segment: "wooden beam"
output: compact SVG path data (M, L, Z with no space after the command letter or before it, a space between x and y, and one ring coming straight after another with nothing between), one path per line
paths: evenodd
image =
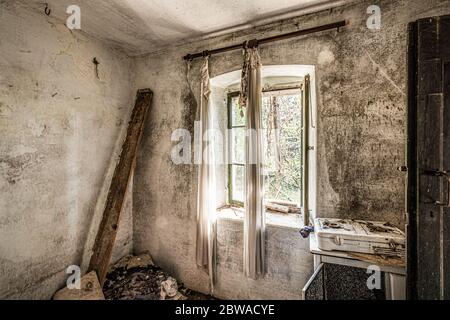
M96 271L101 286L103 286L107 274L117 232L120 215L124 204L124 200L132 173L135 166L137 149L140 141L145 123L146 116L151 105L153 94L150 89L138 90L136 101L128 127L127 134L121 152L119 161L115 169L107 198L102 220L97 235L95 242L92 256L90 262L89 271Z

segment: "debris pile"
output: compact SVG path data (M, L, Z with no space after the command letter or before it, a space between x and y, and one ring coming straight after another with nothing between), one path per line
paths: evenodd
M387 233L402 234L402 232L388 222L381 224L380 223L376 224L372 222L366 221L360 221L360 223L365 224L371 233Z
M110 269L103 287L103 291L106 300L201 300L209 300L214 298L198 293L186 288L181 283L179 286L175 279L166 273L159 267L154 264L149 254L145 254L137 257L131 256L127 256L123 258Z
M159 267L152 265L144 267L135 267L128 269L123 267L117 268L111 273L108 274L103 289L106 300L161 300L173 298L177 300L185 298L178 291L178 286L176 281L169 280L171 278L166 274ZM171 284L166 284L168 280ZM170 292L166 294L165 290Z

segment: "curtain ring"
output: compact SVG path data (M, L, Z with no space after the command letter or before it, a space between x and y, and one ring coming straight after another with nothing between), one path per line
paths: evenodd
M44 10L45 13L48 17L51 13L51 9L48 8L48 3L45 3L46 6Z
M205 57L209 57L210 55L209 51L208 50L204 50L202 53L202 55L205 59Z

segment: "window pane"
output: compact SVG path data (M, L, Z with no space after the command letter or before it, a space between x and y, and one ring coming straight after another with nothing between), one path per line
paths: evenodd
M274 199L300 203L301 196L302 176L302 114L300 92L296 93L274 94L268 94L264 96L263 101L262 120L266 133L264 138L265 146L265 199Z
M231 162L233 163L244 164L245 162L245 137L246 129L244 128L235 128L231 129L231 140L232 144L231 149Z
M262 117L263 137L265 188L265 199L282 200L301 204L302 174L302 101L300 89L280 92L271 92L263 94L262 109ZM230 200L234 203L238 202L243 203L245 199L245 166L230 165ZM245 164L245 136L246 132L245 128L231 128L230 145L230 159L232 163ZM230 121L231 127L246 126L246 119L244 114L241 115L241 111L237 103L239 97L233 97L231 101Z
M244 189L245 177L245 168L244 166L232 165L232 191L231 189L232 195L232 199L233 201L244 202L245 193Z
M231 125L234 126L242 126L246 125L246 117L245 110L244 108L240 108L238 104L239 98L239 96L237 96L232 98L231 111L232 122Z

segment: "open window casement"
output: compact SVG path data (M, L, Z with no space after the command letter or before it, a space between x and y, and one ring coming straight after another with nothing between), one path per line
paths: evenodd
M308 182L308 176L309 160L308 153L310 148L309 141L310 117L312 113L311 96L311 85L310 76L309 74L304 77L303 83L302 98L303 102L302 141L302 164L301 168L302 176L302 187L301 204L303 216L303 221L305 226L310 225L309 209Z
M306 95L310 95L309 84L309 77L296 80L281 77L274 79L265 79L266 84L262 91L262 106L261 110L263 150L263 167L262 173L265 178L264 197L265 207L269 212L300 213L302 208L308 203L307 185L308 177L306 173L308 169L308 144L306 139L312 139L307 135L311 121L309 120L311 106ZM238 92L232 90L228 95L228 105L229 153L230 163L228 167L228 203L232 205L243 206L245 173L244 158L246 126L246 116L241 112L238 102ZM306 216L305 221L311 218ZM308 213L309 206L306 206ZM308 121L304 121L308 117Z

